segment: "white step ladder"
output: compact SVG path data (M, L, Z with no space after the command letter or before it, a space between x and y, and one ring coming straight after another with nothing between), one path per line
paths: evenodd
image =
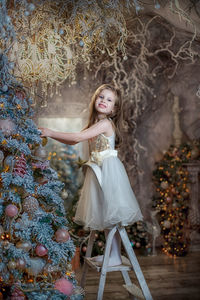
M123 286L128 292L130 296L130 299L134 300L138 299L153 300L149 289L146 282L139 264L130 242L126 231L124 227L115 226L110 231L107 238L106 245L103 258L103 263L101 264L92 260L91 255L94 242L95 238L95 230L92 230L90 234L87 250L84 260L84 264L83 269L81 280L81 285L84 289L87 272L89 266L101 273L100 278L98 292L97 296L97 300L102 300L106 278L107 272L121 271L125 284ZM120 236L126 252L129 259L123 256L122 257L122 264L118 266L108 267L109 260L109 256L111 248L113 238L117 230ZM140 288L131 282L128 271L134 270L140 286Z

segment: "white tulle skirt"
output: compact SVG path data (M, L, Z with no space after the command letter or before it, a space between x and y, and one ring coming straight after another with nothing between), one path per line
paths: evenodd
M143 219L138 203L133 192L125 169L118 157L112 156L104 159L101 167L93 163L88 164L86 172L85 179L78 204L74 221L78 224L83 225L85 229L102 230L106 228L110 228L117 224L124 226L126 226Z

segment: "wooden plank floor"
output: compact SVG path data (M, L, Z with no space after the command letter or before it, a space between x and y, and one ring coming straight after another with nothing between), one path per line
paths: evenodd
M138 260L154 300L200 300L200 251L196 252L193 252L184 257L171 258L161 253L156 256L143 256L137 255ZM104 296L103 300L122 300L129 299L128 294L122 286L123 280L120 272L107 273L106 285L104 292ZM99 274L91 269L89 269L87 276L85 289L86 295L85 300L95 300L97 296L98 285L99 281ZM131 278L134 283L138 283L135 275L131 272ZM81 268L76 271L78 281L80 280Z

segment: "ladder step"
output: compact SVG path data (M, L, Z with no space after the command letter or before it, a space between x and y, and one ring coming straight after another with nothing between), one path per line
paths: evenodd
M108 272L119 271L128 271L132 270L132 267L130 262L129 259L124 256L121 256L122 260L122 264L117 266L107 267L106 271ZM102 264L101 262L97 262L93 261L91 257L85 257L84 259L87 264L92 268L98 272L101 272Z
M144 295L143 295L142 291L139 287L132 283L131 285L123 285L124 288L132 295L139 299L145 299Z

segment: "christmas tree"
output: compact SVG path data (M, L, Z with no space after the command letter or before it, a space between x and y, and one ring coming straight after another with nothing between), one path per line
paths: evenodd
M200 159L200 141L194 141L191 143L184 143L179 146L171 145L161 161L157 162L157 166L153 173L153 178L155 186L155 192L153 198L153 208L159 211L158 218L160 224L163 241L163 251L170 256L183 256L187 253L189 244L188 231L189 233L188 216L190 193L189 185L190 181L188 172L184 164L192 161L196 161Z
M48 154L44 147L45 141L40 139L40 133L32 120L33 112L31 105L31 100L28 96L26 90L9 75L8 61L6 56L2 53L0 62L1 66L0 99L0 211L0 278L1 298L6 299L48 299L83 299L81 288L77 287L74 274L71 270L70 260L73 256L75 248L68 231L66 215L62 199L60 195L63 185L58 179L58 175L49 165Z

